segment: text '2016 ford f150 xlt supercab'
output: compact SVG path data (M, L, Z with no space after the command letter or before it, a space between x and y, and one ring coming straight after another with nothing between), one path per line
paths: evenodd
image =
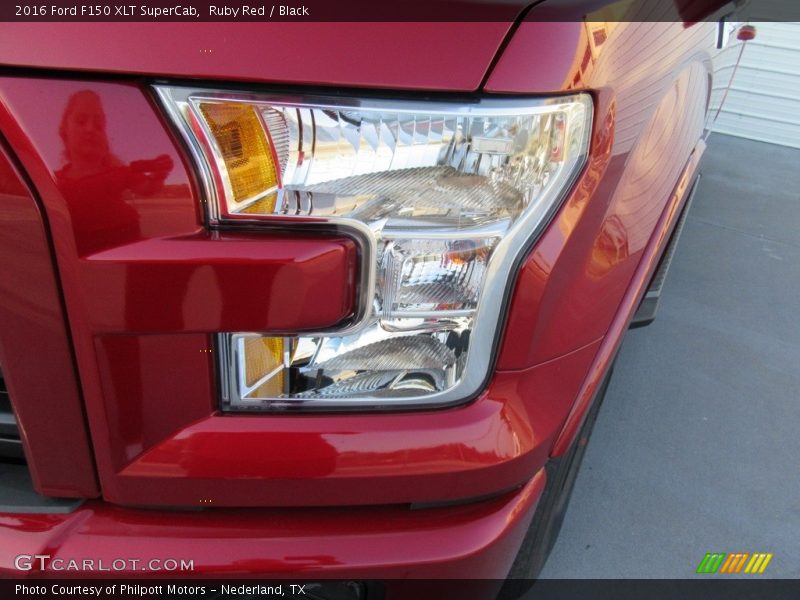
M191 561L191 575L383 581L405 579L535 577L552 542L615 354L631 321L646 321L702 157L718 22L706 19L721 2L687 20L644 22L577 18L580 3L513 3L512 19L495 22L353 23L4 23L0 47L0 364L8 391L0 399L4 487L0 520L0 571L11 576L68 576L53 560L114 564L114 577L162 573L152 561ZM619 2L590 2L602 18ZM355 585L347 598L378 597ZM388 582L380 597L404 597ZM50 562L18 559L47 554ZM21 489L28 476L36 491Z

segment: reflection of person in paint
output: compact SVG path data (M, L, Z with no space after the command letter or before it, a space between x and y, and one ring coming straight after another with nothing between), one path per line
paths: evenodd
M56 174L59 186L64 194L69 206L80 254L85 254L111 245L133 241L139 237L139 215L126 201L139 196L149 196L160 190L166 177L173 167L172 159L166 154L151 160L134 161L127 165L111 152L106 131L106 120L100 97L90 90L82 90L69 97L58 131L64 145L65 164Z
M135 204L138 199L151 197L163 190L165 179L173 167L173 160L166 154L147 160L139 160L126 164L112 152L106 128L107 123L100 96L89 89L72 94L67 101L58 132L64 146L63 153L65 164L56 173L57 183L66 201L75 234L77 250L82 257L101 250L137 241L141 237L139 213ZM109 361L109 374L115 400L108 403L109 418L120 435L123 446L122 460L126 462L142 451L145 437L143 414L144 390L142 380L140 339L135 336L105 339L117 352L116 360ZM126 293L124 311L126 324L134 323L138 313L148 300L145 296L152 287L171 283L181 288L186 282L161 279L133 266L126 270L125 290L138 290L138 294ZM127 360L117 360L123 354Z

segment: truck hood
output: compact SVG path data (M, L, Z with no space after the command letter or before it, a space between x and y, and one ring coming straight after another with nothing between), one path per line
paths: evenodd
M292 85L357 87L466 92L478 89L514 20L524 8L525 0L504 0L502 16L508 15L508 20L499 22L291 23L212 22L198 23L5 23L0 41L0 64L48 69L207 80L245 81ZM453 9L469 0L455 0Z

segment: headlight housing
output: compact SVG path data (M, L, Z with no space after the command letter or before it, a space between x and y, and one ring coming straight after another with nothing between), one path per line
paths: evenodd
M221 227L238 221L299 229L327 227L351 234L360 243L363 257L359 309L349 326L330 332L226 332L219 339L222 404L226 410L353 407L368 409L403 406L443 406L468 399L481 388L489 374L499 319L515 266L555 212L587 158L593 105L587 93L549 99L496 99L462 103L395 101L224 92L158 85L156 91L193 152L205 186L210 224Z

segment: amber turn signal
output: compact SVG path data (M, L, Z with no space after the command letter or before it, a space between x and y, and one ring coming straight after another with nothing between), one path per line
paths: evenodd
M235 204L260 198L262 202L271 203L269 210L273 209L280 176L274 158L274 153L256 110L253 106L235 102L202 102L199 106L200 111L208 126L211 135L219 150L230 187L231 199Z

